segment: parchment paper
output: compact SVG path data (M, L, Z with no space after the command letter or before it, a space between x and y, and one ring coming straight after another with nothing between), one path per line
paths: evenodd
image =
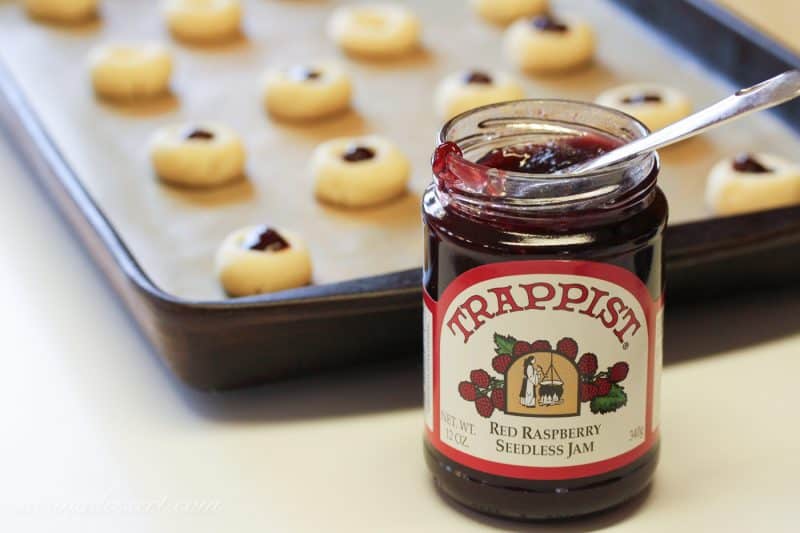
M333 282L418 266L421 255L419 196L430 179L429 160L439 123L433 112L432 94L437 81L460 68L494 68L513 70L502 55L502 30L479 21L461 0L416 0L408 2L423 18L425 50L406 60L385 63L347 59L327 40L323 26L336 1L245 0L245 39L222 47L192 47L173 41L164 27L157 1L105 0L100 21L78 29L51 26L30 21L16 2L0 2L0 53L60 148L155 283L173 294L190 299L215 299L224 297L213 274L213 254L226 233L242 225L267 223L300 231L312 249L315 283ZM729 93L733 88L708 74L695 61L615 6L602 0L561 0L555 3L557 11L577 13L591 21L598 32L598 61L588 69L564 76L541 78L523 77L529 96L592 99L599 91L622 82L655 81L680 87L693 96L699 108ZM306 163L315 144L334 136L379 133L395 140L413 161L414 173L409 195L393 203L356 212L325 207L314 200ZM167 123L206 119L223 121L243 134L248 153L248 181L213 191L193 191L167 187L153 178L146 145L152 130ZM795 136L777 120L764 114L663 151L664 168L660 181L671 202L671 223L708 217L702 198L706 173L719 157L745 150L768 150L791 158L798 148ZM263 114L258 79L266 66L335 58L342 61L353 74L356 88L355 112L315 125L298 126L276 122ZM155 40L171 44L175 54L174 97L143 107L117 107L94 99L84 63L90 47L103 42Z

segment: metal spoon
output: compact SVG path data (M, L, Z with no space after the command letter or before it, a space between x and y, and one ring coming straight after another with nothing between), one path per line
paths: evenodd
M564 169L560 173L578 174L599 169L628 159L640 154L673 144L754 112L776 106L800 96L800 70L791 70L751 87L743 89L711 106L702 110L649 135L631 142L591 160Z

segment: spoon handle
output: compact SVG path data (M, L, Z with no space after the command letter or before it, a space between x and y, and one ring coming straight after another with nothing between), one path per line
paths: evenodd
M581 173L599 169L627 159L640 153L648 152L670 145L706 131L753 112L772 107L800 96L800 70L791 70L753 86L738 91L734 94L702 110L649 135L631 142L592 160L570 167L561 172Z

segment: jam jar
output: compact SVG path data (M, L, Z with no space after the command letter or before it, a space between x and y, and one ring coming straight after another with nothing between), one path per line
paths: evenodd
M425 233L424 277L424 332L425 460L442 492L458 502L486 514L537 521L599 512L630 499L648 485L656 467L659 447L659 395L662 353L663 277L662 235L667 219L667 201L656 183L660 163L657 153L647 153L595 172L571 174L568 167L647 134L645 126L626 114L591 104L561 100L523 100L482 107L457 116L443 127L433 161L434 179L422 198Z

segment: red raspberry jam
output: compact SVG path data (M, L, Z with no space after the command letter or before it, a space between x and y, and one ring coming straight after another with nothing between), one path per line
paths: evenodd
M243 248L258 251L268 251L275 252L290 248L289 243L274 229L267 226L261 226L246 239L243 244Z
M746 153L739 155L735 158L732 167L738 172L758 174L770 173L772 170L765 166L752 155Z
M205 130L201 128L193 128L184 135L187 140L194 140L209 141L214 139L214 135L212 132Z
M544 14L533 19L532 22L533 26L538 30L551 32L564 33L569 30L568 26L559 21L549 14Z
M493 83L492 77L488 74L484 72L478 71L472 71L465 75L464 82L468 84L479 84L488 85Z
M352 146L341 156L345 161L354 163L373 159L376 155L375 151L370 148L362 146Z
M425 393L425 459L442 492L460 503L487 514L530 520L561 518L588 514L618 505L642 491L651 480L658 458L658 401L661 358L663 293L662 234L667 218L667 201L656 184L660 161L653 152L596 172L578 175L563 172L571 165L587 160L648 133L643 125L625 114L589 104L554 100L527 100L483 107L455 118L443 127L433 162L434 179L423 198L425 229L424 285Z
M623 98L622 102L626 104L638 104L655 103L659 103L663 101L662 97L660 95L652 93L637 93L637 94Z
M530 144L493 149L477 160L478 164L487 167L514 172L520 172L536 174L548 174L561 171L573 165L587 161L608 152L621 145L617 139L591 134L584 136L552 141L542 144Z

